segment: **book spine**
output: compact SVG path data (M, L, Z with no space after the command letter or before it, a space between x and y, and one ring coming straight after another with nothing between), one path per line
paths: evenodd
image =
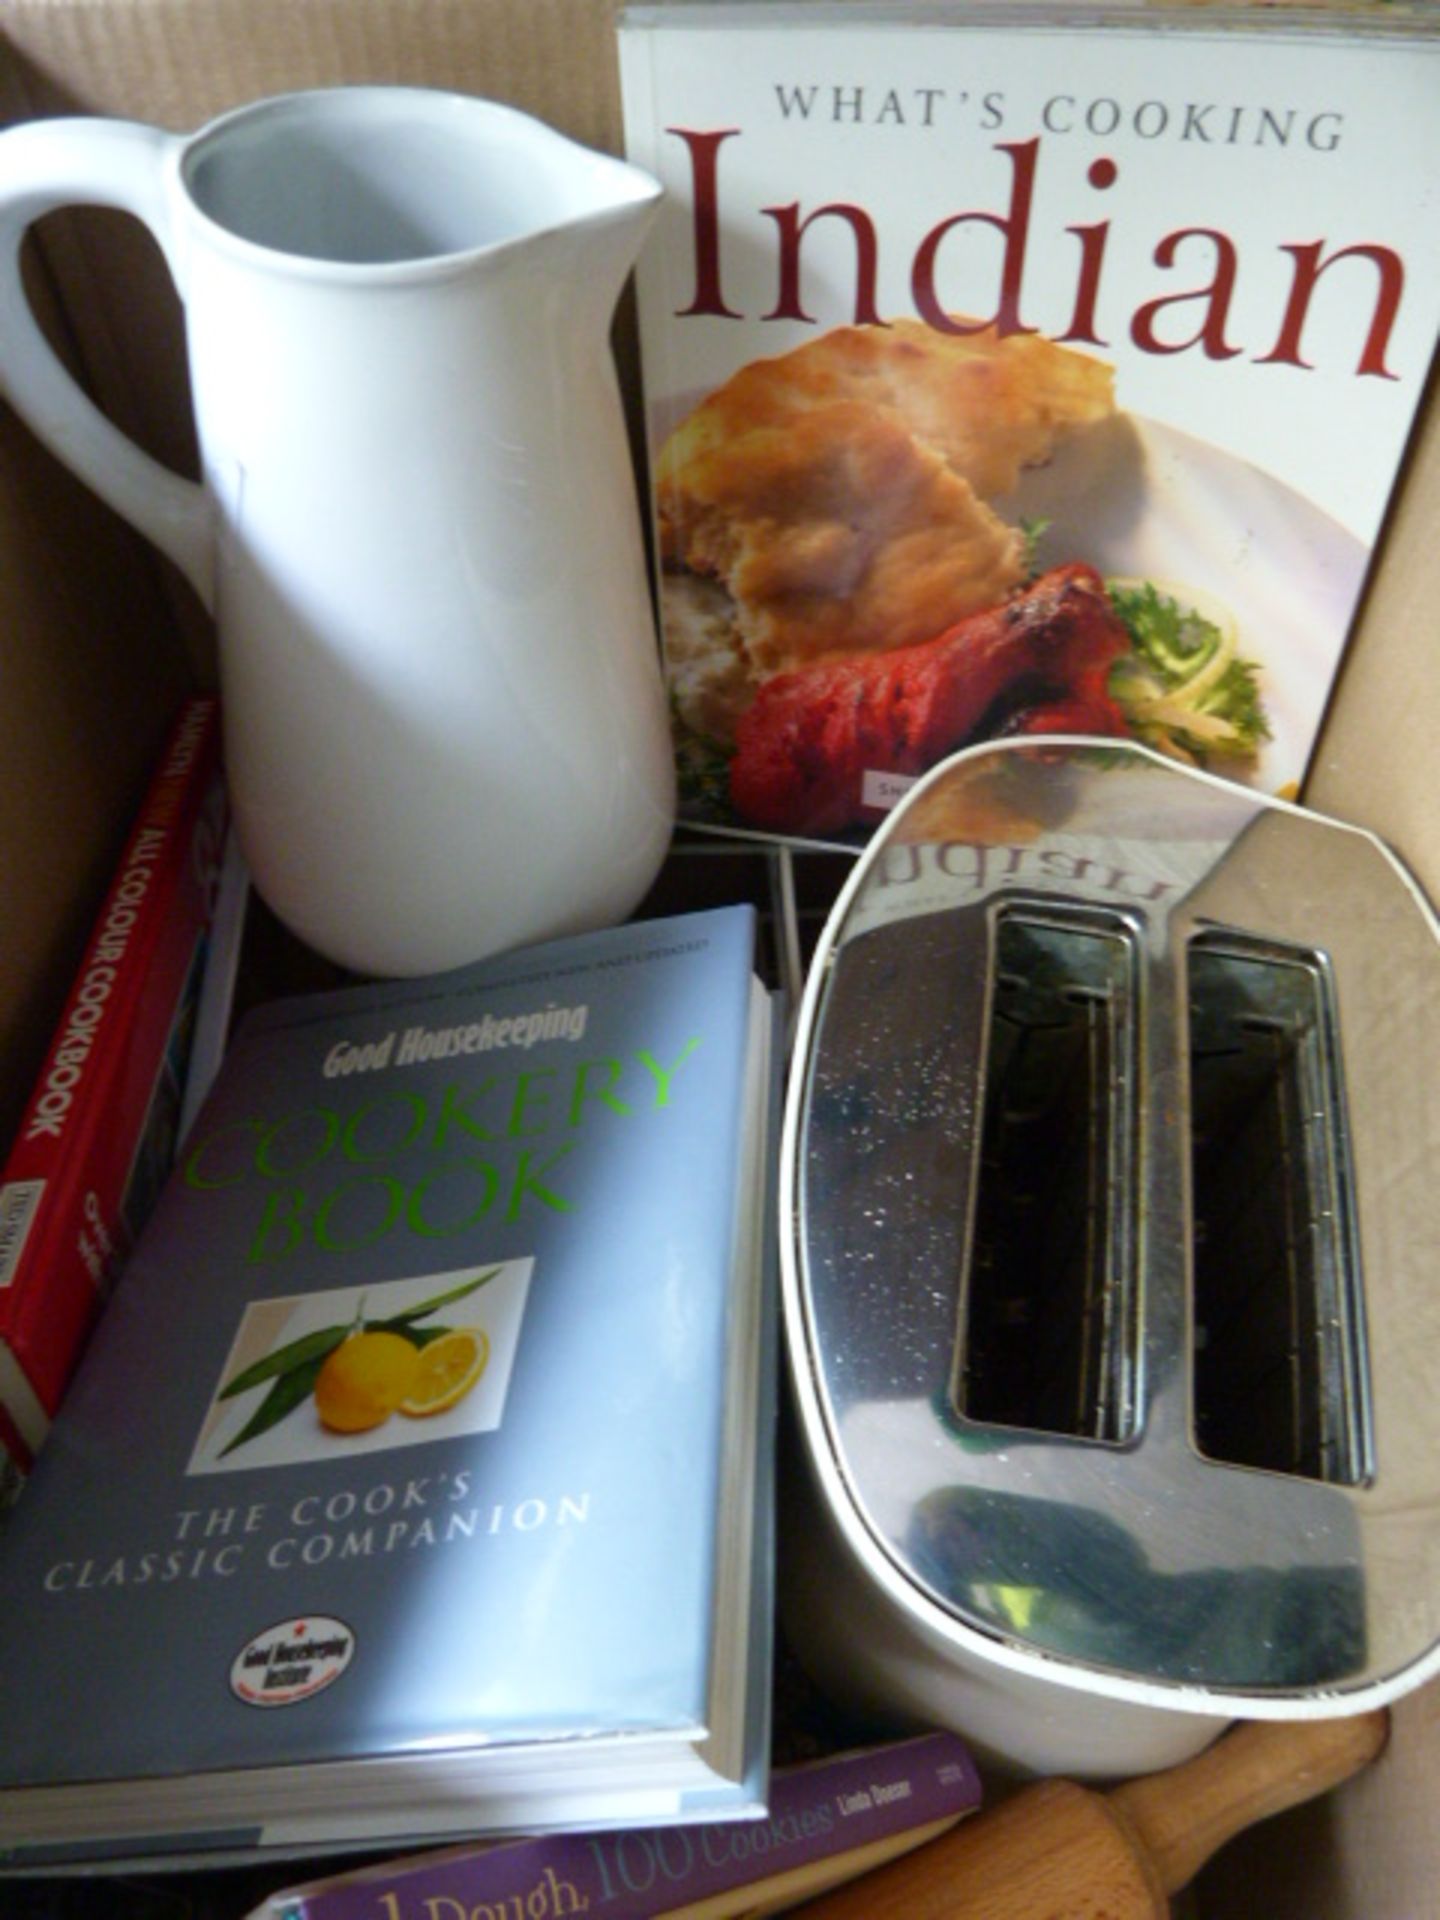
M32 1454L44 1439L83 1343L169 1162L193 989L212 901L224 816L216 701L187 700L174 725L120 860L0 1181L0 1405Z
M978 1776L964 1742L949 1733L937 1733L828 1758L775 1774L765 1817L754 1819L553 1836L405 1860L274 1898L268 1912L277 1920L473 1920L473 1916L585 1914L631 1920L702 1913L709 1920L751 1913L782 1884L797 1900L844 1875L839 1863L854 1856L860 1867L884 1856L884 1843L912 1833L917 1841L976 1808L981 1797Z

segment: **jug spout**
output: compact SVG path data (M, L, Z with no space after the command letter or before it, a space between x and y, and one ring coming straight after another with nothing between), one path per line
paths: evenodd
M493 106L497 118L496 200L503 199L516 242L535 240L550 232L595 236L597 258L607 253L598 236L614 233L628 238L631 266L663 194L657 179L628 161L581 144L546 124L514 109Z
M662 200L663 188L653 176L619 157L590 148L517 109L484 102L490 135L472 173L475 215L469 246L452 250L469 253L482 290L516 313L564 309L564 324L584 335L606 335L618 300Z
M567 151L557 156L554 174L540 186L553 195L548 207L539 207L528 239L517 239L517 247L531 250L546 272L564 276L567 295L579 310L600 310L606 322L639 255L664 194L655 178L621 159L587 149L556 135Z

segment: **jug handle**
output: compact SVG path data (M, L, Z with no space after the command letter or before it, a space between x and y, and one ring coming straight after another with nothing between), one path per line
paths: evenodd
M20 246L30 225L44 214L66 206L102 205L134 214L151 230L179 283L166 209L165 170L168 155L182 143L179 137L135 123L90 117L27 122L0 133L0 390L43 443L109 505L158 546L183 572L208 610L214 610L214 549L210 505L204 489L157 462L111 423L72 379L42 334L25 293L20 272Z

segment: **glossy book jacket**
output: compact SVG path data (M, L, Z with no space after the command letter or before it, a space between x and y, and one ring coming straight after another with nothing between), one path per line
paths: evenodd
M667 197L639 264L639 320L665 651L684 818L695 824L799 841L860 843L921 774L952 750L1002 735L1068 732L1133 739L1266 792L1293 797L1304 778L1431 366L1440 319L1440 270L1433 239L1440 174L1440 34L1433 16L1379 6L1328 17L1246 6L765 4L630 6L620 36L628 153L662 180Z
M0 1683L8 1729L0 1770L0 1839L20 1866L39 1842L114 1853L331 1844L552 1825L696 1817L760 1804L768 1672L770 1396L774 1337L763 1248L770 1000L753 976L754 913L747 906L607 929L429 980L366 986L282 1002L245 1018L4 1541Z

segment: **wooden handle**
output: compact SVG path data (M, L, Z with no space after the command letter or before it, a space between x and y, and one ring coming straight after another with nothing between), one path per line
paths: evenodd
M1164 1891L1128 1829L1111 1815L1105 1797L1067 1780L1042 1781L991 1810L970 1817L945 1836L798 1909L801 1920L1101 1920L1165 1920L1169 1910Z
M1384 1710L1340 1720L1247 1724L1229 1733L1196 1759L1103 1794L1064 1780L1045 1781L966 1821L941 1838L798 1909L804 1920L1101 1920L1167 1920L1170 1894L1180 1889L1224 1841L1256 1821L1328 1790L1365 1766L1382 1749L1389 1726Z
M1196 1758L1166 1772L1132 1781L1108 1795L1110 1806L1133 1831L1168 1894L1182 1889L1219 1846L1251 1824L1323 1793L1359 1771L1379 1754L1388 1736L1389 1715L1383 1710L1343 1718L1301 1722L1251 1722L1233 1730Z

